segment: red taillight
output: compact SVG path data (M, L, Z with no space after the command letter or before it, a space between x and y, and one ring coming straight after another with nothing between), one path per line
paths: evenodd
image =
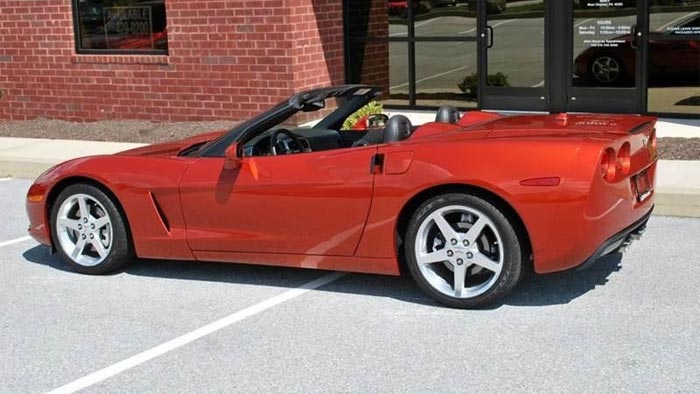
M652 158L656 158L657 154L657 144L656 129L654 129L651 134L649 138L651 139L648 143L650 154Z
M616 169L623 175L627 175L630 170L630 144L627 142L625 142L620 149L617 156Z
M605 180L610 181L614 180L616 172L616 157L615 152L612 148L608 148L603 153L601 157L600 166L602 175Z

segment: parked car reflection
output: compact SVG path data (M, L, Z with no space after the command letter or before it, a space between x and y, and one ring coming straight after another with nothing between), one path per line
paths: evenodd
M648 37L649 75L651 80L662 75L664 80L658 82L672 85L676 79L686 81L690 78L697 77L700 72L700 12L693 12L672 25L665 27L664 31L650 32ZM613 47L590 47L581 52L576 58L574 64L574 86L614 86L618 87L633 86L636 73L636 44L631 34L613 38L617 46Z

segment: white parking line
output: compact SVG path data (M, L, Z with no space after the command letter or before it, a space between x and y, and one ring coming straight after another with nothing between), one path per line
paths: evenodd
M583 25L583 24L594 20L593 18L587 18L589 19L585 19L573 25L574 28L579 27L577 26Z
M490 26L495 29L495 28L502 25L516 21L518 20L516 19L507 19L509 20L501 21ZM457 34L467 34L475 31L476 29L476 27L465 31L458 32Z
M0 243L0 247L3 247L19 243L30 240L33 238L29 236L25 236L19 238L7 241L1 242Z
M432 75L429 76L415 81L416 85L423 82L449 74L472 67L469 65L466 66L458 67L450 70ZM396 85L390 87L390 89L394 89L406 86L410 85L409 84L408 82Z
M0 182L5 181L9 181L13 179L9 177L4 177L6 178L0 178Z
M691 13L684 15L673 20L663 25L656 30L658 32L663 32L669 27L675 27L674 25L678 22L679 22L685 19L689 19L693 17L699 13L697 12L691 12Z
M429 24L434 22L434 21L438 19L430 19L425 21L416 23L414 26L415 29ZM394 33L388 35L391 37L399 36L403 36L407 35L407 32L397 32L399 33Z
M91 386L132 368L206 336L268 309L302 295L309 291L316 289L332 282L347 274L336 272L324 276L244 309L234 313L228 316L145 351L90 374L47 393L48 394L65 394L72 393Z

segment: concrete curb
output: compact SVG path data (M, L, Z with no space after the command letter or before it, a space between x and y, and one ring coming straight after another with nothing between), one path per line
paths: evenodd
M654 215L665 216L694 217L700 218L700 194L678 193L658 192L655 196L655 206Z
M58 140L23 138L0 138L0 176L6 176L22 178L34 178L53 165L75 158L94 155L111 154L145 145L145 144L66 140Z
M17 138L0 138L0 177L26 178L31 179L36 177L42 172L54 165L74 158L93 155L110 154L144 145L144 144L62 140L52 140ZM694 217L700 217L700 161L676 161L660 160L658 166L658 172L656 190L656 202L655 215Z

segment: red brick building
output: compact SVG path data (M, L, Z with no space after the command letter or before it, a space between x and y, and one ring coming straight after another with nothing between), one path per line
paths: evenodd
M169 0L164 2L167 19L167 51L147 51L120 54L118 50L107 53L84 51L76 43L76 17L81 11L73 0L0 0L0 118L17 120L40 117L80 120L131 118L174 121L241 118L264 109L304 87L344 83L342 0L209 0L205 1Z
M138 0L0 0L0 119L56 118L82 121L125 118L175 121L247 118L297 91L316 86L346 83L366 83L383 87L385 107L430 110L449 103L463 109L645 113L700 118L700 0L642 0L613 2L606 0Z

